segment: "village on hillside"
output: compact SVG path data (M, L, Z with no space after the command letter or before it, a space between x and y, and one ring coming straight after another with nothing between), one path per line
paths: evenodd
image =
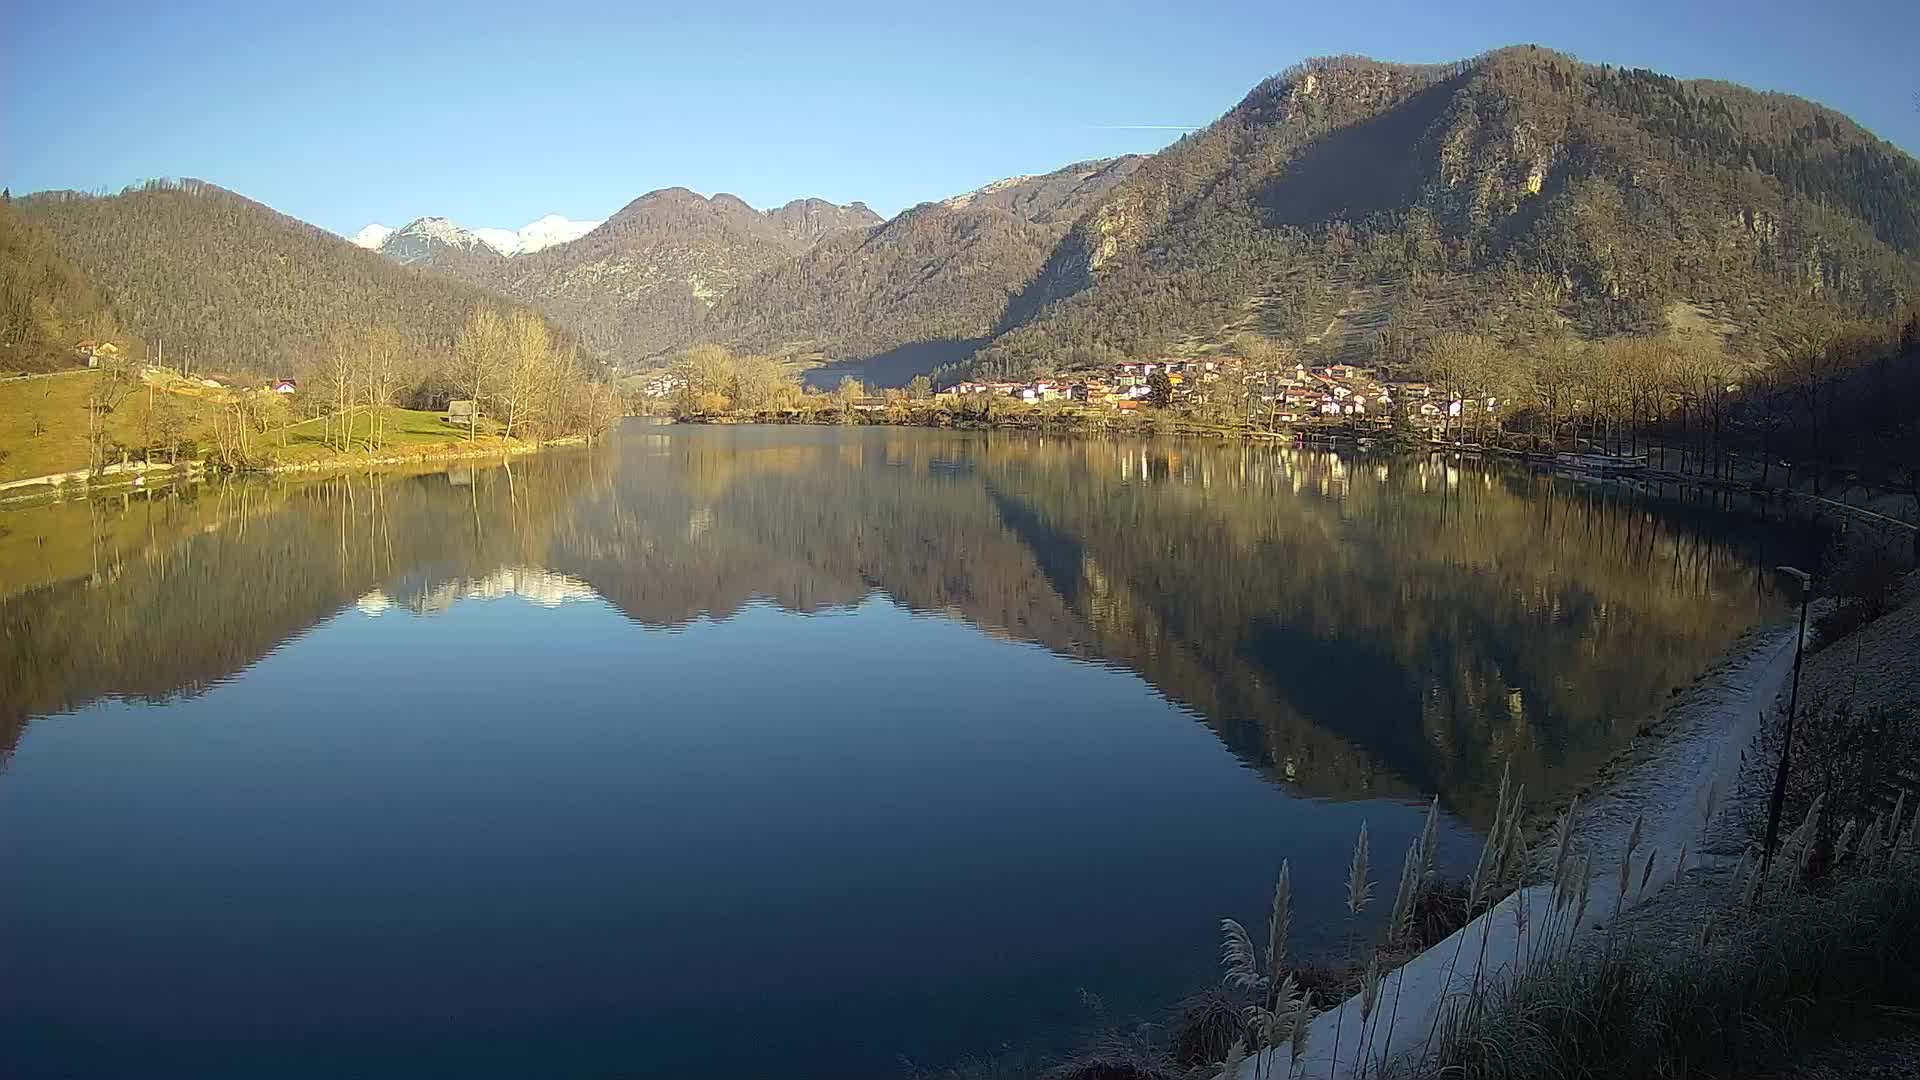
M1230 357L1218 359L1167 359L1120 362L1105 370L1042 375L1023 381L966 379L935 391L934 399L957 404L968 399L995 398L1033 405L1058 402L1133 412L1150 406L1177 407L1206 403L1244 407L1249 421L1271 424L1371 420L1384 424L1398 417L1415 427L1441 427L1464 418L1495 413L1500 402L1448 394L1426 382L1384 379L1377 369L1341 363L1250 372L1243 361ZM643 397L665 400L681 390L681 380L669 369L639 385ZM886 397L875 395L850 402L854 409L876 411L885 407ZM1163 396L1156 400L1156 382Z
M1072 378L1042 377L1026 382L962 382L938 391L937 398L981 394L1011 397L1029 403L1066 400L1129 410L1153 401L1155 376L1165 376L1166 405L1180 405L1217 388L1219 399L1244 401L1251 417L1291 423L1305 422L1325 417L1390 417L1397 401L1405 404L1408 419L1434 421L1476 410L1478 401L1436 401L1430 384L1410 381L1383 381L1376 370L1348 364L1309 367L1304 364L1267 373L1249 373L1237 361L1166 359L1157 361L1121 362L1101 375Z

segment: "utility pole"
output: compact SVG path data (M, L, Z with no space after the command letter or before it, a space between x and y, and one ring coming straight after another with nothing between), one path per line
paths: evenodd
M1770 801L1761 872L1763 878L1769 869L1776 847L1787 782L1805 640L1808 608L1811 596L1811 575L1803 570L1784 565L1776 568L1779 572L1797 578L1801 586L1801 607L1789 706L1783 737L1783 743L1773 791Z

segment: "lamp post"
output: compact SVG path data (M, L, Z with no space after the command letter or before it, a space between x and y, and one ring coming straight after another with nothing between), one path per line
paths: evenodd
M1761 871L1763 876L1770 867L1776 845L1786 789L1805 638L1808 608L1811 596L1811 574L1797 568L1783 565L1776 568L1779 572L1799 579L1801 589L1801 607L1788 714L1784 730L1781 754L1769 807L1768 820Z

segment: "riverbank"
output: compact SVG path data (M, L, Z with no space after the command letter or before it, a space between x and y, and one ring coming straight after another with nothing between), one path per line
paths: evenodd
M1461 1005L1488 993L1657 895L1685 871L1700 866L1705 831L1725 810L1725 795L1736 783L1743 755L1791 674L1795 625L1777 623L1746 633L1720 660L1640 726L1638 736L1594 776L1577 795L1579 818L1574 832L1586 880L1554 886L1552 824L1565 807L1537 808L1521 818L1533 864L1526 883L1454 933L1383 975L1381 995L1392 999L1395 1021L1383 1031L1357 992L1315 1016L1299 1065L1304 1075L1357 1076L1361 1059L1389 1066L1426 1055ZM1251 1080L1260 1066L1251 1058L1240 1075ZM1266 1073L1286 1075L1284 1068L1269 1061ZM1581 899L1577 912L1567 898L1577 891Z
M1577 1061L1665 1061L1686 1072L1721 1075L1920 1075L1911 1029L1920 988L1912 974L1920 937L1920 841L1914 831L1916 732L1920 693L1912 658L1920 632L1920 580L1909 574L1889 611L1831 642L1811 641L1801 676L1797 730L1781 827L1782 847L1770 875L1757 874L1787 717L1779 699L1727 741L1743 753L1726 795L1699 833L1700 852L1674 882L1594 927L1569 956L1532 971L1458 1029L1430 1066L1467 1080L1561 1073ZM1624 1005L1608 1009L1596 984L1614 985Z
M239 473L281 474L337 472L398 465L481 459L502 459L529 454L552 448L586 444L586 436L559 436L535 442L488 437L472 442L457 442L445 444L418 445L410 449L361 451L324 459L296 462L284 462L235 470Z

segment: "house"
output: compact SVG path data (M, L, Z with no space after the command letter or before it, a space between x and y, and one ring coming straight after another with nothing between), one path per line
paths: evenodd
M82 341L77 347L77 351L86 359L88 367L97 367L102 361L110 361L120 353L118 347L110 342Z
M474 400L456 399L448 401L446 420L451 423L464 424L472 424L478 415Z
M297 380L290 377L283 377L275 380L269 384L269 388L272 392L283 395L294 395L297 391Z
M677 393L683 386L682 380L668 372L653 377L643 384L642 393L646 396L656 398L663 398Z

